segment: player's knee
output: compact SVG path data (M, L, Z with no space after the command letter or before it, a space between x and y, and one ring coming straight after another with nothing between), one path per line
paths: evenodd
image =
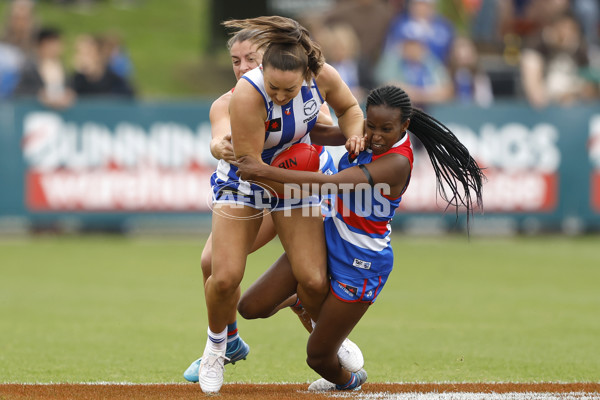
M255 303L243 296L238 303L237 309L239 314L245 319L250 319L265 318L261 315L260 310L255 307Z
M215 292L222 296L228 296L233 295L239 286L241 279L235 276L219 276L211 275L211 285Z
M299 283L302 287L306 293L312 297L322 297L327 295L328 291L328 280L326 276L315 275L309 277L303 281Z

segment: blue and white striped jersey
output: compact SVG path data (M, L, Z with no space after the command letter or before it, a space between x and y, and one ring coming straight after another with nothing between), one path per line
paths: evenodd
M310 143L309 133L316 123L320 108L324 101L313 79L310 85L305 81L297 96L284 106L276 105L266 93L263 76L262 65L246 73L242 78L250 82L262 97L267 111L267 118L265 122L265 139L262 160L269 165L274 157L293 144L301 142Z

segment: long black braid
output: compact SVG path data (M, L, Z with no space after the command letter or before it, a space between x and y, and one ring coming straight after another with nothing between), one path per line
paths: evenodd
M366 107L383 105L393 108L399 108L401 112L401 122L403 123L410 117L409 130L421 141L427 152L435 173L437 181L437 191L442 198L448 202L448 206L454 206L458 217L459 206L463 205L467 210L467 229L469 225L469 217L473 212L473 193L475 197L477 207L482 210L482 188L485 177L481 169L466 148L446 126L436 119L419 109L413 109L410 98L404 90L398 87L389 85L377 88L370 92L366 102ZM444 189L444 182L448 185L452 193L450 198Z

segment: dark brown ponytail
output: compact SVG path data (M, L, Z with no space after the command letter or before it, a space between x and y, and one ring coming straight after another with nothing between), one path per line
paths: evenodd
M231 20L223 22L224 27L238 30L245 29L257 31L252 40L260 48L264 48L263 66L268 66L285 71L298 70L304 71L306 81L310 82L313 77L317 76L325 62L320 46L312 40L307 29L292 19L279 16L266 16L249 19L237 20Z

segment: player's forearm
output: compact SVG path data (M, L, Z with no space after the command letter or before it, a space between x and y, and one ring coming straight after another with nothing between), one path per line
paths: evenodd
M210 144L210 151L213 157L218 160L222 159L222 156L220 152L219 144L222 139L214 138L212 138Z
M347 139L345 137L339 126L335 126L325 125L318 123L313 127L310 133L311 142L318 145L329 146L333 146L344 145Z
M264 164L258 170L258 178L288 184L301 185L306 184L313 185L319 189L325 185L330 186L330 189L336 188L337 189L349 185L353 186L364 183L368 183L364 173L357 168L350 168L337 174L331 175L324 174L317 172L290 170L271 166Z
M338 123L340 128L346 139L355 136L362 137L364 130L364 116L362 111L359 105L356 104L346 110L342 115L338 116Z

